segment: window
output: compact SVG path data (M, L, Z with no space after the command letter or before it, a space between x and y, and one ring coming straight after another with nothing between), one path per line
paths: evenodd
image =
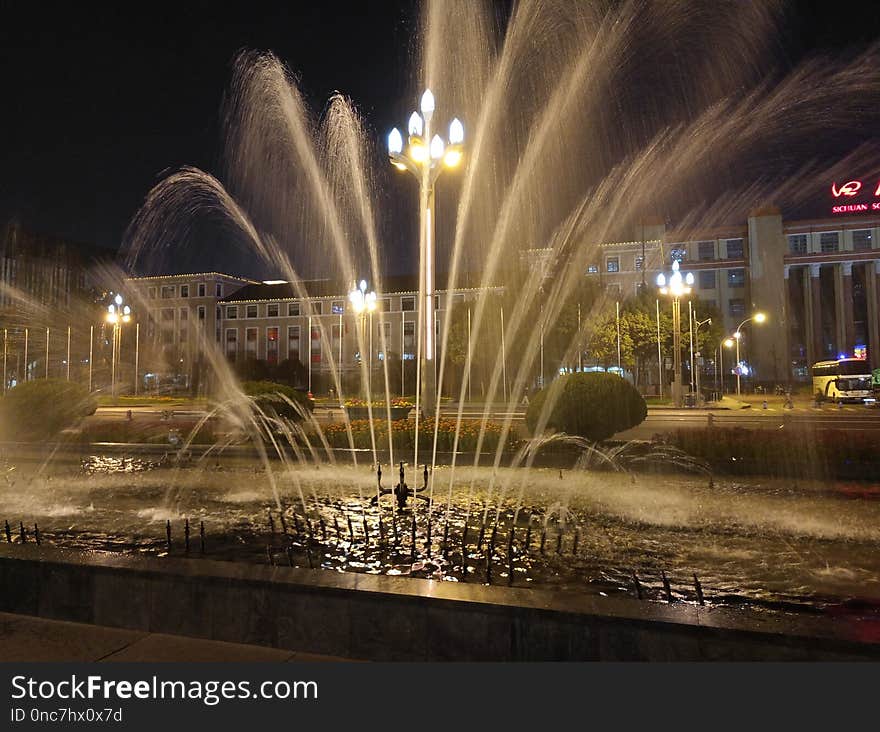
M205 297L206 295L206 283L199 283L198 286L198 297Z
M179 332L179 342L182 343L186 343L187 341L187 333L186 329L181 329Z
M837 252L839 248L839 241L838 232L824 232L820 234L820 251L824 253L833 252Z
M237 319L238 310L237 306L227 306L226 311L226 319Z
M257 354L258 332L257 328L246 328L246 342L245 355L247 359L257 359Z
M728 259L740 259L744 258L744 242L742 238L737 239L729 239L726 243L726 254Z
M619 257L616 256L612 257L606 257L606 271L613 273L619 272Z
M188 319L188 312L189 312L188 308L180 308L179 314L179 318L181 322L189 320Z
M590 274L597 274L598 272L598 266L595 264L590 264L587 269L587 273Z
M853 246L854 250L859 251L870 250L872 247L872 232L869 230L855 230L852 235L853 237Z
M331 310L332 314L344 314L344 301L332 301L331 306Z
M161 342L166 345L173 343L174 339L174 331L170 329L161 331Z
M715 270L705 270L698 272L698 283L699 289L709 290L716 288L716 274Z
M267 328L266 360L269 365L277 365L278 361L279 337L279 330L277 326Z
M404 321L403 326L403 345L404 359L414 359L415 339L415 321Z
M197 310L198 316L198 320L203 322L206 318L206 307L204 306L198 306Z
M288 305L288 316L300 316L300 306L298 302L289 302Z
M389 312L391 307L389 298L384 298L378 301L377 306L377 310L380 312Z
M380 343L383 342L381 338L384 338L386 343L390 340L391 336L391 322L383 322L378 325L378 334L380 339Z
M288 359L293 360L300 360L300 326L288 326Z
M162 286L160 295L162 299L167 299L174 298L176 293L176 286Z
M440 297L439 295L435 295L434 300L434 309L439 311L440 307Z
M173 322L175 318L174 308L163 308L161 311L161 320L164 322Z
M255 305L246 305L246 318L258 318L258 306L254 304Z
M787 236L789 252L793 254L803 254L807 253L807 234L796 234Z
M189 286L187 285L181 285L180 288L180 297L183 298L188 298L189 296Z
M223 287L222 283L216 283L215 286L215 296L219 298L220 297L222 297L223 293Z
M226 356L231 362L236 360L237 353L238 329L226 329Z
M670 251L670 261L673 262L677 261L682 262L686 258L687 254L686 248L680 247L676 248L672 248Z
M267 306L267 317L279 317L279 303L268 303Z
M735 288L744 287L745 271L742 267L737 269L731 269L727 270L727 283L728 287Z
M644 261L644 257L641 255L636 255L634 259L634 271L640 271L643 269Z
M715 260L715 241L701 241L697 243L698 249L698 258L700 261Z
M316 364L321 362L321 335L319 329L312 327L310 335L310 354L311 362Z
M311 304L311 311L313 315L322 315L323 311L323 303L319 301L313 301Z
M401 297L401 311L415 311L415 297Z
M731 298L728 302L728 315L735 317L742 317L745 312L745 303L743 298Z
M148 289L148 295L149 299L155 299L157 291L156 287L151 287L149 288Z

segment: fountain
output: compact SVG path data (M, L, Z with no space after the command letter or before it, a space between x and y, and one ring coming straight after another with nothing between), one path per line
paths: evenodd
M508 276L519 251L542 243L556 263L551 279L536 268L516 278L516 296L504 300L502 342L518 344L510 363L503 345L488 376L474 449L461 450L470 375L482 339L499 335L486 298L477 300L457 394L451 451L438 451L442 402L430 398L424 422L416 409L412 461L393 437L388 362L383 361L385 411L369 419L370 449L357 449L345 410L347 448L333 448L314 414L287 398L295 419L244 395L219 346L207 337L199 344L216 390L209 412L169 451L167 464L74 462L60 454L48 462L12 455L29 489L0 485L7 543L14 543L9 520L34 524L37 543L140 555L181 554L172 542L171 519L184 522L184 555L190 554L190 521L199 521L199 554L209 558L321 570L559 590L699 605L738 605L809 612L863 597L880 604L880 503L855 504L808 480L793 488L782 478L725 479L666 445L600 447L572 435L543 435L554 399L545 402L534 438L514 441L513 413L532 383L545 329L565 316L598 244L658 210L674 211L692 228L704 227L772 192L795 200L802 178L842 164L782 167L777 176L740 190L716 192L712 207L698 206L679 193L704 184L720 166L734 166L769 138L781 146L840 123L851 108L850 98L880 99L880 71L866 56L846 65L807 64L769 86L756 77L776 23L772 9L614 4L530 0L517 3L503 31L496 31L491 3L446 0L425 5L419 86L432 89L441 115L449 105L471 130L455 209L447 200L436 226L450 291L460 287L467 271L480 271L483 289ZM169 175L151 191L127 232L127 258L133 269L161 271L179 254L196 218L219 217L234 240L291 283L299 298L308 299L308 279L319 275L351 282L365 268L376 291L383 292L381 241L390 224L378 218L377 196L386 181L373 171L378 156L351 101L336 95L316 123L289 71L272 55L245 51L237 60L226 115L228 148L224 180L190 167ZM608 296L600 296L569 335L562 361L570 363ZM695 47L701 51L688 78L656 76L663 64ZM438 336L437 385L451 372L449 317ZM735 43L712 43L706 20L718 12ZM209 422L225 426L214 444L198 444L198 431ZM382 488L382 464L399 467L396 486ZM419 324L430 314L422 275L418 310ZM492 425L490 406L500 399L508 416ZM342 400L345 390L331 362L334 393ZM325 352L334 358L325 326L318 325ZM419 449L420 423L434 432ZM488 449L490 430L500 435Z

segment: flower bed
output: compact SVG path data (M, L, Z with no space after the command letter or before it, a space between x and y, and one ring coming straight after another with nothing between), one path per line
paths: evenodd
M415 441L415 421L411 419L401 419L390 422L394 449L413 449ZM462 422L459 433L458 450L468 452L476 449L480 431L480 423L476 421ZM440 419L437 430L437 450L445 452L452 451L455 440L456 420ZM351 425L354 448L372 448L370 420L352 420ZM324 427L324 433L331 447L347 448L350 446L345 423L334 423ZM502 424L490 421L486 426L481 450L486 451L496 450L501 437ZM433 444L435 424L433 419L419 420L419 443L429 450ZM388 449L388 420L374 419L373 424L377 449ZM518 439L516 431L513 427L508 434L505 449L515 449Z

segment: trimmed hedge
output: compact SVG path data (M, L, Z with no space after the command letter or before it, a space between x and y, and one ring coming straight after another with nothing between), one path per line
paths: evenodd
M288 386L274 382L266 381L246 381L241 384L242 389L247 396L253 397L257 406L266 411L273 412L279 416L297 422L303 418L301 413L286 401L286 398L298 404L309 412L314 410L314 400L308 398L307 394Z
M596 372L571 374L559 377L548 387L538 392L529 404L526 416L526 422L530 432L534 433L545 404L551 398L555 400L546 429L581 436L593 441L601 441L641 423L647 415L647 408L644 398L629 382L614 374Z
M86 388L76 383L58 379L41 379L20 384L13 388L0 400L0 435L5 440L33 441L51 438L65 429L76 426L84 417L94 414L97 408L97 401Z

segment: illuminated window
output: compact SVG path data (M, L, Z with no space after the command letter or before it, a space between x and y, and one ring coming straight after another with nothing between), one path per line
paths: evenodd
M343 314L345 309L344 302L342 301L331 301L331 314Z
M612 273L619 272L619 257L616 256L612 257L606 257L606 271Z
M686 248L678 247L680 248L672 248L670 251L670 261L673 262L677 261L682 262L686 258L687 254Z
M854 250L859 251L870 250L872 247L872 232L869 230L856 230L852 232L853 240L853 246Z
M839 251L839 237L838 232L824 232L820 234L820 251L824 253L835 252Z
M590 264L587 269L587 273L590 274L594 274L598 273L598 266L595 264Z
M634 271L640 271L643 269L644 261L644 257L641 255L636 255L634 259Z
M739 288L744 286L745 278L745 271L742 267L737 269L729 269L727 272L727 286L733 288Z
M276 365L278 362L279 338L279 329L277 326L267 328L266 335L266 360L269 365Z

